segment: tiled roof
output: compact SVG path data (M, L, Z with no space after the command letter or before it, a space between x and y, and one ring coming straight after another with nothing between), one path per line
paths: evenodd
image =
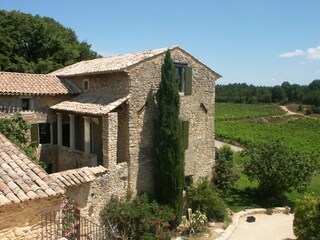
M59 172L51 174L50 175L50 176L60 187L65 189L65 188L73 186L77 186L86 183L94 181L98 176L105 174L107 174L107 169L102 166L99 166L95 167L86 167Z
M178 47L171 47L167 48L163 48L151 50L140 52L125 54L90 60L80 62L66 67L51 73L52 75L63 76L67 76L84 75L102 73L123 71L130 67L143 61L156 56L165 52L169 49L173 49Z
M29 200L58 196L64 193L64 190L56 183L49 176L42 168L37 165L28 157L15 145L7 139L4 135L0 134L0 206L16 203L20 203Z
M0 95L54 95L77 94L81 91L73 84L69 81L64 79L60 79L57 77L52 75L42 74L16 73L12 72L0 72Z
M51 109L60 111L64 111L83 114L96 115L102 115L108 113L120 105L124 102L129 99L129 96L116 96L102 95L89 93L85 93L66 101L57 104L50 107Z

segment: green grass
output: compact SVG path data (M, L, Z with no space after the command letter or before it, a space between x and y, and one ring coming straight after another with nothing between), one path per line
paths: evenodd
M235 172L239 174L240 178L236 181L234 189L224 198L226 202L232 211L237 212L245 209L246 208L267 208L274 207L289 206L292 208L294 208L296 200L303 198L304 194L309 193L313 193L318 196L320 196L320 175L314 176L309 187L308 188L305 193L299 193L295 191L287 194L284 198L278 199L271 199L259 198L255 188L259 185L256 181L250 182L248 178L242 173L242 166L243 162L248 160L247 158L241 157L239 153L234 153L234 168Z
M246 104L224 103L216 103L215 108L215 112L216 116L215 117L216 121L237 120L242 119L246 119L262 117L266 117L285 114L285 110L284 112L278 105L270 104Z

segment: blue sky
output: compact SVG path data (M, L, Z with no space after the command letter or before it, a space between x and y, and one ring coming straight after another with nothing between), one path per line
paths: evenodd
M284 81L301 84L308 84L315 79L320 79L320 0L314 0L207 0L86 0L0 0L0 8L8 11L13 10L44 16L52 17L63 25L71 28L76 32L79 40L86 41L92 45L92 49L105 56L139 51L175 45L179 45L224 77L218 80L219 84L235 83L245 83L257 85L279 85Z

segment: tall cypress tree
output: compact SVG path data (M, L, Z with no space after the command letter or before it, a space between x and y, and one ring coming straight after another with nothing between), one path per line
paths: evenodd
M157 102L157 109L155 127L155 138L156 164L155 179L156 177L155 189L157 199L160 203L169 205L174 209L179 222L181 216L183 205L184 172L184 154L182 141L181 126L179 115L180 106L179 91L179 81L176 77L175 72L175 68L171 56L170 51L168 50L165 57L163 66L162 66L160 86L156 96Z

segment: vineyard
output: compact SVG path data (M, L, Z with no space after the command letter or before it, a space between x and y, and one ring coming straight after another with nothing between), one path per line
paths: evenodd
M285 114L285 111L284 111L276 105L270 104L244 104L224 103L216 103L215 109L216 113L216 121L236 120L245 119L255 118L266 117Z
M268 141L267 137L282 139L286 145L295 150L309 154L316 154L320 155L320 149L319 145L320 139L320 120L303 118L295 118L291 117L284 120L275 118L273 122L266 122L232 121L225 121L216 123L216 138L222 140L226 140L229 142L239 145L246 146L251 143L264 141Z
M231 143L245 147L251 143L265 141L272 141L272 139L280 139L293 150L309 155L314 155L318 156L318 161L320 164L320 119L306 118L302 116L292 115L284 115L284 113L277 105L251 105L241 104L219 103L216 106L216 116L215 131L216 139ZM234 211L242 210L245 206L260 207L268 207L265 202L255 199L254 196L250 196L245 190L256 186L256 182L250 182L246 176L242 172L242 163L247 160L236 153L235 168L240 177L236 183L234 190L225 200ZM320 196L320 178L319 173L314 176L306 193L313 193ZM294 191L287 195L289 201L285 203L292 206L292 202L302 198L304 194Z

